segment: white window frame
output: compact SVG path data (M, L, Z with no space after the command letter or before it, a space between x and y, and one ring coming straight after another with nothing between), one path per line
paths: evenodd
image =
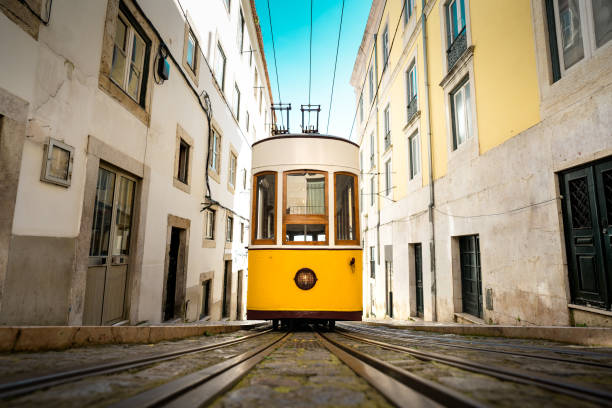
M390 104L387 104L383 112L384 137L384 149L385 151L391 147L392 146L391 139L391 129L390 108Z
M595 53L600 49L612 44L612 40L609 40L598 47L596 43L595 24L593 13L593 6L591 0L576 0L579 6L581 35L582 39L583 55L582 59L578 60L570 67L566 68L563 52L563 35L561 21L561 17L559 13L559 0L553 0L553 4L556 30L557 47L561 77L567 72L572 70L583 62L592 58ZM575 40L572 40L572 45Z
M369 82L369 91L370 99L370 103L371 105L374 99L374 76L373 67L370 67L369 74L368 72Z
M360 123L363 123L363 92L360 96L359 101L359 107Z
M374 207L375 201L376 190L375 192L376 185L375 176L371 176L370 181L370 196L371 194L370 204L371 208L373 205Z
M370 137L370 168L374 168L375 166L375 158L376 154L375 141L374 132L371 132Z
M408 70L406 72L406 84L407 100L409 104L413 97L418 97L418 82L416 65L416 61L414 59L409 66ZM411 81L411 77L414 79Z
M228 182L232 188L235 188L236 181L237 163L237 157L235 153L230 148L229 169L229 178Z
M193 31L189 29L187 41L188 41L187 50L189 50L190 44L193 44L192 61L189 61L189 54L188 52L185 58L187 64L192 71L192 72L196 72L197 66L197 58L198 42Z
M404 0L404 24L406 25L410 19L415 4L414 0Z
M385 163L385 195L387 196L391 195L392 187L392 162L390 157Z
M457 35L458 37L464 27L467 27L468 22L467 15L468 13L466 8L470 5L464 0L449 0L446 6L446 13L448 13L448 25L447 29L448 31L447 35L450 40L450 42L447 47L447 50L457 37L453 37L453 29L452 18L450 15L450 10L453 3L457 4L456 5L457 13L457 20L460 24L462 17L465 21L465 26L457 27ZM464 11L465 15L461 15L461 6L460 8L461 1L464 1Z
M469 78L467 78L450 93L451 103L450 101L452 120L451 129L453 140L453 150L459 149L461 145L465 144L473 135L473 124L472 100L474 96L474 92ZM460 95L462 97L465 114L463 118L458 116L456 105L456 101ZM463 125L465 126L466 134L463 140L459 141L458 128L460 122L464 122ZM466 100L466 89L469 89L469 101Z
M237 121L239 121L240 115L240 104L241 94L237 84L236 82L234 87L233 102L233 110L232 108L235 117Z
M122 83L118 83L112 75L114 59L111 63L111 70L109 76L110 80L123 90L126 94L140 105L143 96L142 91L146 88L146 84L143 80L143 76L145 69L145 61L150 48L146 38L141 35L133 25L128 17L120 9L117 18L117 24L119 20L126 26L125 41L125 50L118 47L116 41L116 31L113 35L113 56L116 48L124 57L124 69ZM144 47L142 61L138 64L132 63L133 44L136 36L144 43ZM136 97L130 94L128 89L129 85L129 76L132 66L138 74L138 88Z
M417 131L408 137L408 145L409 167L409 180L412 180L421 173L421 165L420 161L421 157L420 142L419 132Z
M449 27L450 21L447 21L447 8L451 1L439 1L439 13L441 21L440 28L440 33L442 41L442 46L440 50L444 69L444 75L449 74L447 55L447 51L452 44L452 39L449 43L450 37L451 27ZM465 12L465 25L467 45L468 49L472 44L471 32L470 1L472 0L464 0ZM453 68L458 70L461 68L456 64Z
M245 30L245 20L243 12L242 7L239 7L238 27L237 38L237 46L239 47L239 51L242 57L243 53L244 42Z
M209 208L204 211L204 221L205 225L204 230L204 239L209 240L215 240L214 234L215 230L215 210Z
M225 79L226 72L227 68L227 58L220 42L217 42L217 45L215 53L215 79L221 91L224 91ZM219 57L222 61L222 67L219 67L219 61L220 63Z
M233 216L229 215L226 218L226 242L233 242L233 226L234 228L233 221Z
M388 25L387 23L383 32L381 39L382 43L383 61L383 71L385 71L389 62L389 56L390 58L389 51L390 53L389 46L389 34Z

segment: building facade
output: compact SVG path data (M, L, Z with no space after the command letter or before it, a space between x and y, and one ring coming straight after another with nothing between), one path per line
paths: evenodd
M351 79L358 105L357 130L362 166L362 224L364 252L364 303L367 317L421 318L425 320L527 325L612 324L612 237L612 7L608 2L593 0L529 0L511 1L441 0L374 0Z
M0 83L0 200L3 210L0 219L0 324L87 325L209 319L242 319L245 311L250 190L251 144L267 132L266 116L272 102L261 34L253 0L213 0L203 7L196 1L165 1L113 0L88 2L32 0L0 0L0 48L3 53Z

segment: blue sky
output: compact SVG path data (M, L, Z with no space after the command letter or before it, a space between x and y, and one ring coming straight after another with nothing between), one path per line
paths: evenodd
M313 0L312 72L311 103L322 105L318 131L347 138L355 113L355 99L353 89L349 82L358 49L362 38L371 4L371 0L345 0L344 12L331 116L327 132L328 115L336 49L342 4L342 0ZM263 36L265 52L274 101L278 104L278 94L268 12L268 1L270 6L282 103L292 103L290 120L290 128L292 132L299 132L301 123L300 104L308 104L309 68L310 0L255 0Z

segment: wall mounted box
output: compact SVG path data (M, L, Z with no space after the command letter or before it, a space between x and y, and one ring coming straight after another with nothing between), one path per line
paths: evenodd
M70 187L74 152L74 147L68 145L53 138L49 138L49 142L45 145L44 150L42 167L41 172L41 181L47 182L66 187Z

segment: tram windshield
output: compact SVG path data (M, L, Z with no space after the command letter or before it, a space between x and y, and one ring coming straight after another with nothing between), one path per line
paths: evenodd
M327 242L327 235L326 180L326 174L322 172L306 171L286 173L285 205L284 213L285 227L285 242L302 242L323 243Z
M356 241L356 222L355 218L356 214L355 183L355 176L346 174L335 174L335 213L336 235L336 240L345 241Z

